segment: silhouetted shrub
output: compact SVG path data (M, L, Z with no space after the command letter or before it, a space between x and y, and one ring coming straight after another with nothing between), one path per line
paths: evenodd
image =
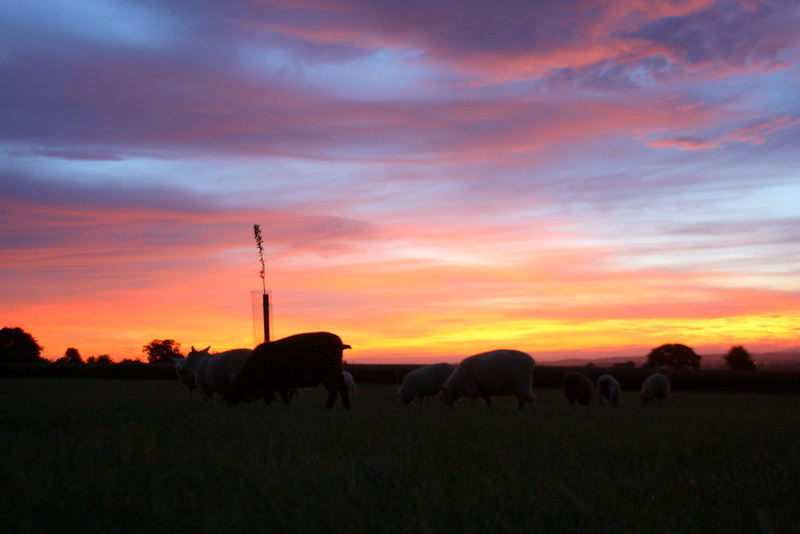
M17 327L4 327L0 332L0 363L36 362L41 360L40 354L43 349L32 335Z

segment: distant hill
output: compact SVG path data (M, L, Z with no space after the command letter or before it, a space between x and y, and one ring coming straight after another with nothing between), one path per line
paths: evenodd
M591 363L599 367L610 367L617 363L623 363L633 361L637 367L641 367L646 361L646 356L638 356L634 357L628 356L622 356L618 357L594 358L572 358L540 362L540 365L547 366L578 367Z
M760 353L751 353L754 360L760 368L772 370L800 370L800 347L792 347L786 350ZM646 361L646 356L620 356L618 357L592 358L588 357L579 357L548 361L541 361L541 365L548 366L581 367L590 363L599 367L611 367L615 364L632 361L640 368ZM702 354L701 367L709 369L718 368L725 368L724 353L718 354Z

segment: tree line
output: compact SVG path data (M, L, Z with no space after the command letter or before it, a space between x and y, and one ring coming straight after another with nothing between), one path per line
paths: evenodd
M34 363L51 361L41 357L41 353L44 349L30 333L26 332L19 327L4 327L0 332L0 364L7 363ZM170 339L156 339L142 347L142 352L146 354L148 363L171 362L171 357L183 357L180 343ZM104 354L84 359L77 348L68 347L63 356L54 361L58 363L114 363L109 354ZM123 362L138 362L138 360L123 360Z
M26 363L48 361L40 356L43 349L32 335L18 327L4 327L0 332L0 363ZM668 367L674 369L699 369L702 357L691 348L682 344L664 344L649 351L644 368ZM142 352L146 354L148 363L170 362L172 357L182 357L181 344L171 339L156 339L142 347ZM757 369L750 353L742 346L733 346L724 357L726 363L730 370L749 371ZM109 355L92 356L84 360L77 348L71 347L66 349L64 356L55 361L59 363L113 363Z

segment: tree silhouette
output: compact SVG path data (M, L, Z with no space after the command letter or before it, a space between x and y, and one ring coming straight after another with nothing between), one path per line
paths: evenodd
M66 349L64 356L55 361L58 363L83 363L83 360L78 350L78 349L70 347Z
M682 344L665 344L651 350L647 357L647 361L643 367L650 368L665 366L675 369L679 369L687 367L696 369L700 367L701 356L697 355L694 350L687 346Z
M183 356L180 350L181 345L170 339L160 340L157 339L152 341L147 345L143 347L142 352L147 353L149 363L164 362L171 362L170 357L181 357Z
M43 360L40 356L43 347L40 346L32 335L24 331L18 327L4 327L0 332L0 363L33 362L37 362Z
M724 358L730 370L737 370L744 371L755 370L756 365L748 351L742 346L732 346Z

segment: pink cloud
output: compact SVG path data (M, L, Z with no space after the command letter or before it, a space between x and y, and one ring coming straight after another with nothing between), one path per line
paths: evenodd
M198 197L177 190L161 189L142 191L117 187L58 186L29 180L14 187L6 187L0 201L4 214L4 223L0 232L0 254L6 297L41 299L53 294L82 294L104 292L118 288L121 281L138 288L167 283L180 271L202 271L217 267L229 250L252 245L252 225L261 223L268 253L276 255L307 253L324 256L347 250L355 242L373 239L370 224L357 220L325 216L294 215L277 211L210 208Z
M741 128L726 136L726 140L760 144L765 143L770 135L782 130L790 129L800 124L800 119L793 119L788 116L783 116L772 119L753 123Z
M680 150L707 150L718 149L733 142L747 143L758 145L765 143L770 136L784 130L793 128L800 123L800 119L793 119L788 116L782 116L777 118L753 122L728 133L721 133L713 135L682 136L664 137L648 141L647 145L656 148L676 148Z
M721 144L720 140L713 138L682 136L676 137L666 137L647 142L648 146L656 148L676 148L680 150L709 150L719 148Z

